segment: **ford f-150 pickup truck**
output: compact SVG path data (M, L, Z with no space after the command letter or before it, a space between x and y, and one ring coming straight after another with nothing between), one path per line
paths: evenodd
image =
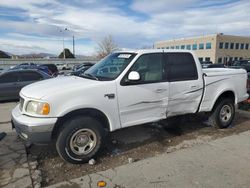
M65 160L72 163L84 163L97 154L103 144L106 133L130 126L159 121L175 116L202 112L209 113L209 121L214 127L225 128L229 126L234 118L236 104L248 98L246 87L247 77L246 71L242 69L214 68L202 70L200 62L192 51L178 50L136 50L129 51L114 52L86 71L81 77L71 76L61 77L35 83L25 87L20 92L20 103L12 110L12 125L22 138L32 143L55 141L57 150L60 156Z

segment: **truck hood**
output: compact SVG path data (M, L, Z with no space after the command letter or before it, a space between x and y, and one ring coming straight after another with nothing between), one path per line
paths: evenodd
M97 84L100 82L99 81L87 79L79 77L73 76L61 76L63 77L59 77L46 80L37 82L29 85L23 88L20 92L20 94L26 97L34 99L41 99L47 95L51 95L65 91L72 90L75 88L83 87L83 86L87 87L90 85Z

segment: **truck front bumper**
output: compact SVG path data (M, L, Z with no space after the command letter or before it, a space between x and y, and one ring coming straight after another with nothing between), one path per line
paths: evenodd
M21 112L18 104L12 111L11 117L12 127L16 129L17 134L23 139L31 143L43 143L50 142L53 128L57 120L57 118L42 118L32 117L21 114Z

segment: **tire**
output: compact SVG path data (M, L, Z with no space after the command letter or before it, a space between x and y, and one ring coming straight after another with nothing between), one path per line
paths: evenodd
M228 98L223 98L225 99L222 99L218 102L216 103L214 108L209 118L209 123L213 126L217 128L225 128L229 127L232 123L234 119L235 113L235 108L233 100Z
M95 119L91 117L85 116L77 116L64 123L64 124L60 131L56 140L56 147L57 151L61 158L70 163L76 164L80 164L88 162L91 158L95 157L101 148L103 144L104 130L100 122Z

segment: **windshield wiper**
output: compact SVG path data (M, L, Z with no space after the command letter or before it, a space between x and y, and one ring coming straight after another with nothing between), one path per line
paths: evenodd
M88 73L84 73L83 76L85 76L85 77L97 80L99 80L97 77L93 75Z

